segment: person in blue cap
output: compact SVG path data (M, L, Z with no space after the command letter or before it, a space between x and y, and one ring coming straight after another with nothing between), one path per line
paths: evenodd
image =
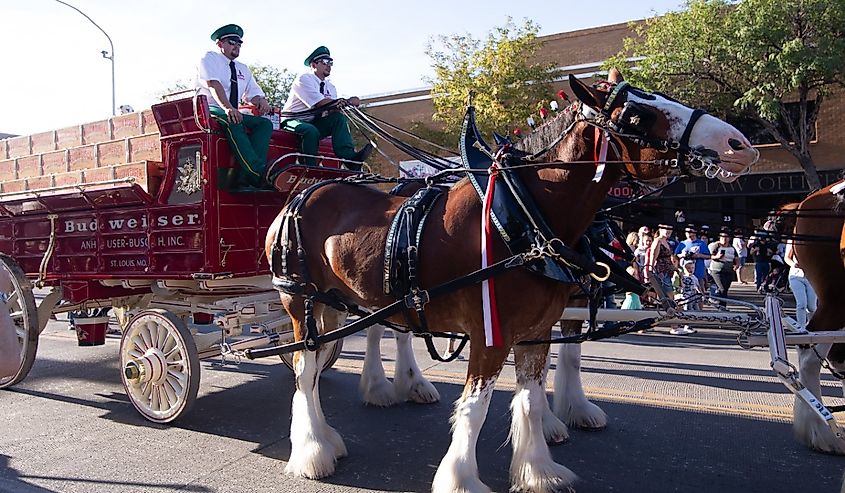
M373 145L367 144L359 152L355 151L346 116L341 112L334 109L329 111L315 112L286 119L281 124L283 128L299 135L302 141L301 146L302 154L317 155L319 140L331 135L334 153L336 157L356 163L343 163L347 168L359 170L360 164L373 152ZM306 112L317 109L338 101L338 109L346 105L358 106L360 102L358 97L343 98L339 99L334 85L327 79L331 73L333 62L329 49L324 46L319 46L303 62L309 69L296 77L283 110L283 114ZM314 165L316 159L304 156L301 161L305 164Z
M221 125L224 129L234 155L242 168L237 182L258 187L263 185L262 179L266 163L273 126L269 119L241 113L238 108L241 101L246 101L256 106L260 114L267 114L270 110L270 106L263 91L256 82L247 66L237 61L242 43L243 29L236 24L228 24L212 32L211 39L216 42L219 51L210 51L200 60L196 83L200 94L207 97L210 113Z

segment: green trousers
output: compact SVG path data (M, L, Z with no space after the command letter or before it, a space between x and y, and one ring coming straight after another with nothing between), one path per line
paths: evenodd
M301 149L303 154L316 155L318 150L320 140L328 136L332 136L333 151L338 158L345 159L352 159L356 153L348 125L347 117L341 112L334 111L329 113L324 117L319 117L309 123L294 119L286 120L281 124L283 129L296 133L301 137ZM316 159L308 157L300 159L303 164L316 165Z
M272 122L268 119L245 114L241 123L233 124L229 121L224 109L216 106L209 107L211 113L224 129L233 154L240 165L241 169L239 181L255 186L262 185L264 171L267 164L267 156L273 129ZM250 133L245 132L249 129Z

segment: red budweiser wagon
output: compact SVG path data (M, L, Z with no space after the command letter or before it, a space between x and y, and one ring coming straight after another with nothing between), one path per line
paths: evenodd
M0 180L0 267L12 274L13 288L6 301L17 327L22 361L16 375L0 379L0 389L24 380L35 360L39 335L52 314L112 307L122 333L119 352L122 382L132 403L146 419L162 423L174 420L191 407L199 387L200 359L224 357L229 350L275 345L293 339L273 286L262 250L268 226L291 196L314 182L353 173L339 168L328 139L321 143L319 166L297 165L298 140L294 134L274 130L268 161L279 159L284 171L275 182L280 189L239 188L236 184L239 168L218 125L209 116L207 102L202 96L157 104L148 112L124 115L107 121L107 128L93 124L1 141ZM81 344L102 344L103 319L76 320ZM98 131L103 137L91 145ZM37 303L33 288L40 289ZM331 366L341 349L338 345Z

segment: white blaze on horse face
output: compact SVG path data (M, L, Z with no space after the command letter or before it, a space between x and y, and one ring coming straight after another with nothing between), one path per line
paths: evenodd
M759 153L742 133L732 125L709 114L704 114L695 122L689 138L689 147L694 148L702 148L714 152L719 160L718 165L725 173L720 173L717 177L724 181L733 181L735 177L728 174L742 174L758 160ZM652 94L655 99L648 99L639 97L631 91L627 95L628 100L652 107L663 113L669 122L668 139L674 141L680 141L693 114L693 109L675 101L663 97L657 94Z

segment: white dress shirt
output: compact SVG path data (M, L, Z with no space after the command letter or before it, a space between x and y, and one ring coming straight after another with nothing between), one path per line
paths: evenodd
M227 100L229 99L231 80L230 60L220 52L208 51L200 61L197 74L196 86L199 90L199 94L206 95L209 105L220 107L211 90L206 86L205 81L216 80L222 84ZM255 81L248 67L244 64L234 60L238 81L239 101L249 101L256 96L266 97L264 92Z
M337 93L335 88L331 82L327 79L322 81L314 74L310 72L306 72L297 76L297 77L292 85L290 93L282 111L285 112L298 112L307 110L312 108L318 103L327 97L333 99L337 99ZM321 82L324 82L323 89L321 93L320 86ZM300 120L307 121L314 118L307 119L305 118L297 118Z

